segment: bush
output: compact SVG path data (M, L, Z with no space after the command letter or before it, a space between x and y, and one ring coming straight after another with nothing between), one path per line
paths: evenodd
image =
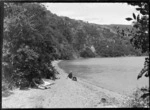
M129 100L127 100L124 106L126 107L137 108L144 108L142 107L146 108L144 107L148 108L149 106L149 97L148 97L145 98L141 97L144 93L143 89L148 89L148 87L144 87L140 89L139 88L134 92Z
M91 57L95 57L95 53L93 53L91 49L87 47L88 48L85 48L81 53L80 51L80 56L86 58Z
M39 4L35 3L31 3L29 4L25 3L19 4L21 3L5 3L4 10L5 13L4 18L4 37L3 42L4 40L3 49L3 77L9 81L13 81L16 86L19 87L28 87L31 83L33 78L37 76L44 77L51 77L55 78L55 73L51 64L51 62L54 58L53 54L55 54L54 50L55 50L52 44L51 37L47 38L49 32L46 24L47 24L46 8Z

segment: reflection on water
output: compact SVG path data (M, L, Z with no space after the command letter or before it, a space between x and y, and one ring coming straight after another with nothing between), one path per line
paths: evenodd
M89 82L93 84L107 89L112 91L127 95L131 94L135 88L136 89L137 87L141 87L144 85L148 85L148 78L144 77L140 78L142 79L137 80L137 76L140 71L143 67L145 57L120 57L116 58L94 58L78 60L63 61L59 63L60 64L58 65L68 73L71 69L72 70L74 74L78 77L86 79Z

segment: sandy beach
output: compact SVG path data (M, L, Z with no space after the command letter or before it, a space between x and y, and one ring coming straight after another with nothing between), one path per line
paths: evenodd
M55 84L51 85L51 88L43 90L37 89L22 90L16 89L12 91L14 93L13 94L7 97L2 97L2 108L104 108L108 107L109 108L114 107L112 108L122 107L123 102L127 99L127 97L105 89L100 88L94 85L90 84L85 81L81 79L77 78L77 81L74 81L68 78L67 80L67 73L65 73L62 69L57 66L60 61L53 61L52 63L59 73L58 77L60 78L54 81L50 80L48 81ZM105 101L103 100L104 98L105 100Z

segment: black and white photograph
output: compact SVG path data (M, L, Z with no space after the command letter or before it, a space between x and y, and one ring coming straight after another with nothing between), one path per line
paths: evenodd
M149 2L140 1L138 2L81 2L24 2L6 2L0 2L1 29L1 40L2 46L1 65L1 103L2 109L11 108L74 108L149 108L149 91L150 93L149 84Z

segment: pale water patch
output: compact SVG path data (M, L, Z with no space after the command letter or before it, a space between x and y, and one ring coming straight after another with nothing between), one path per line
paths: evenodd
M88 81L88 82L100 87L116 92L122 94L126 95L130 95L136 88L141 87L147 85L148 87L149 82L148 78L144 77L140 78L142 79L137 80L137 76L139 72L140 72L144 65L144 61L145 57L118 57L114 58L94 58L75 60L63 61L59 63L59 66L63 69L68 73L69 71L73 71L74 75L78 77L83 78Z

